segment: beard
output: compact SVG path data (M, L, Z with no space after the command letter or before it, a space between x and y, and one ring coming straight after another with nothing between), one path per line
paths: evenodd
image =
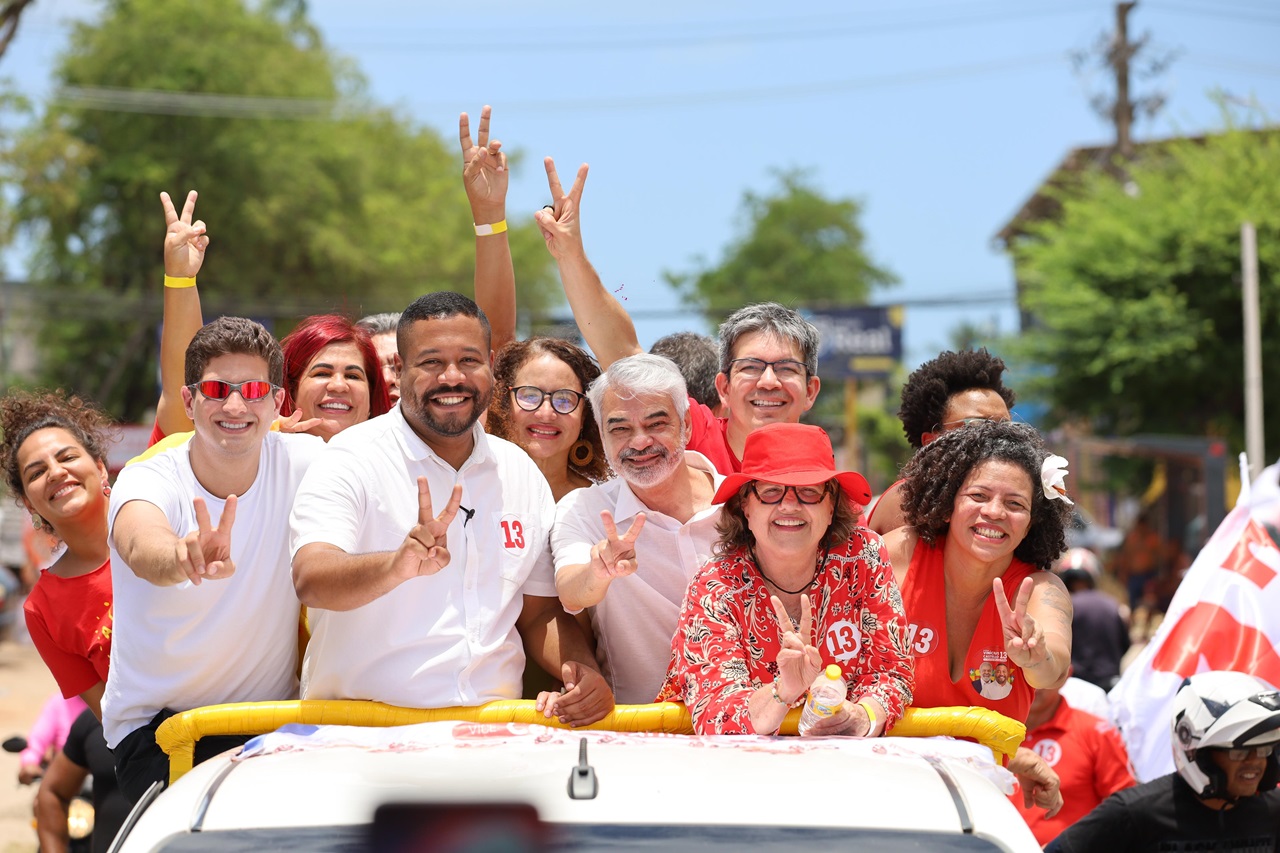
M683 461L684 448L669 452L666 448L655 445L643 450L626 449L619 453L613 466L617 474L633 486L650 487L667 479ZM657 455L660 462L640 467L627 464L629 460L639 457Z
M401 405L407 408L414 421L427 431L448 438L458 437L469 431L488 407L492 396L492 385L483 393L477 386L464 384L455 386L437 386L418 396L406 393L407 389L402 388ZM471 406L444 414L434 412L430 403L431 398L448 395L452 393L470 395Z

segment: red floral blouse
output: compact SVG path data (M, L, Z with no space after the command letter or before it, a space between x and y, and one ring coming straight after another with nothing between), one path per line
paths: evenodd
M781 630L765 582L748 553L742 549L708 563L690 582L672 644L672 659L657 701L684 701L692 714L695 731L701 734L754 733L747 706L755 689L772 682L777 674L776 657L781 648ZM903 636L906 622L901 596L880 537L866 528L857 528L846 543L832 549L808 593L814 601L814 643L820 651L823 665L838 664L844 672L850 701L873 696L887 711L886 731L899 719L912 698L915 663Z

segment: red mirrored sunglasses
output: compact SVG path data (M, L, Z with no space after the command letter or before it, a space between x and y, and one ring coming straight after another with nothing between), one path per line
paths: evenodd
M219 380L205 380L189 386L193 391L198 390L206 398L217 401L226 400L232 392L238 392L246 402L253 402L261 400L271 395L276 388L271 382L260 380L250 380L238 383L232 383Z

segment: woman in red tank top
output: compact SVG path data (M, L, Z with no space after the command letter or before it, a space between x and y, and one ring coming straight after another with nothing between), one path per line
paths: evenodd
M907 525L886 535L885 541L902 594L908 621L908 639L916 658L916 687L913 704L923 707L979 705L1025 722L1035 688L1059 687L1069 675L1072 603L1062 583L1048 569L1065 548L1065 531L1071 504L1062 486L1066 461L1049 453L1035 428L1012 422L982 422L943 434L917 452L904 471L902 506Z

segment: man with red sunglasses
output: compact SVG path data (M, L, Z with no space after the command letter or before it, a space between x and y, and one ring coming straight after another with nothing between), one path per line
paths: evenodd
M115 756L121 789L135 803L152 784L168 778L168 759L155 742L155 729L175 712L212 704L297 698L297 600L290 577L287 521L301 475L325 443L312 436L269 431L283 401L283 358L279 344L261 325L243 318L223 317L201 328L187 349L182 400L196 432L189 442L124 468L112 493L108 518L115 603L115 630L110 673L103 700L104 735ZM197 762L242 742L245 738L202 738L196 750Z

